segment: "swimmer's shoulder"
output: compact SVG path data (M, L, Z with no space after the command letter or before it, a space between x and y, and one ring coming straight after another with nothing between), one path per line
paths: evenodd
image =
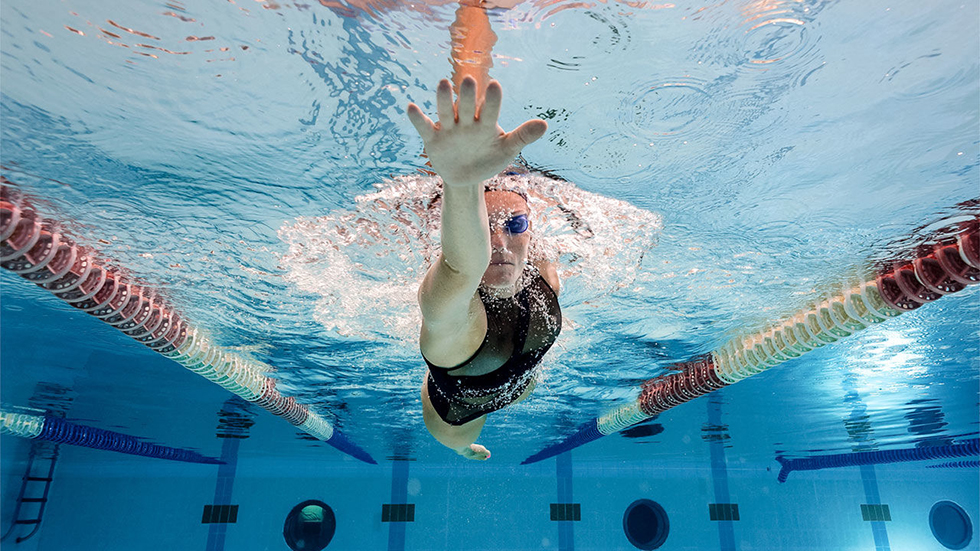
M541 277L554 292L556 296L560 295L560 279L556 269L554 263L542 260L534 263L533 266Z

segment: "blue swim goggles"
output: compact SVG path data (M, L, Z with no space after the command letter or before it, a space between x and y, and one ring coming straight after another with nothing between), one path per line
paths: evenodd
M529 228L530 223L526 215L522 214L510 218L503 222L504 231L509 234L520 234L526 232Z

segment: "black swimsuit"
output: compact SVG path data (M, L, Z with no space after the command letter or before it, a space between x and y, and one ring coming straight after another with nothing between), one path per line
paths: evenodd
M430 368L426 383L430 400L435 410L444 421L451 425L462 425L508 405L521 396L533 380L533 370L558 336L561 328L561 313L556 294L540 275L535 274L531 282L514 297L503 299L496 299L480 289L479 294L487 315L487 334L480 346L471 358L453 368L435 366L423 357Z

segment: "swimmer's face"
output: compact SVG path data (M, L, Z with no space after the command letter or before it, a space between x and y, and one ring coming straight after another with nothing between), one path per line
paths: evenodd
M527 204L521 196L515 193L506 191L487 191L484 195L487 208L490 230L491 260L482 280L483 285L491 288L503 290L513 289L518 281L527 262L530 240L530 228L522 233L515 233L508 231L506 222L512 218L520 215L529 216L530 212Z

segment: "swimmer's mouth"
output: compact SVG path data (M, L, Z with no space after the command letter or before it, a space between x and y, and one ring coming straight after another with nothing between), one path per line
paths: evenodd
M514 265L513 263L504 261L495 261L490 263L490 266L509 265Z

